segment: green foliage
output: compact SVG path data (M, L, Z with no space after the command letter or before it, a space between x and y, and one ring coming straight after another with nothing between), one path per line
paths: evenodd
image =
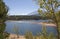
M3 20L1 19L5 20L6 16L7 16L8 8L3 1L0 0L0 20Z
M6 37L7 36L6 33L4 32L5 31L5 27L6 27L5 22L6 21L6 15L7 15L8 9L4 2L3 2L3 0L0 0L0 39L6 39ZM5 34L4 33L5 33Z
M32 32L28 32L25 34L25 38L28 39L33 39L33 35Z
M8 38L10 34L6 32L3 33L4 39Z
M5 23L1 23L3 24L0 24L0 32L3 32L4 31L6 26L5 27Z
M3 33L0 33L0 39L4 39Z
M37 0L38 2L39 7L40 5L40 9L37 11L42 14L43 14L43 16L44 16L48 18L49 18L54 21L57 27L58 37L58 39L60 39L60 24L59 26L60 22L60 17L59 19L60 15L60 11L56 11L58 12L54 11L57 10L57 9L60 5L60 1L58 0ZM43 9L45 10L44 15L42 12L44 11L42 10L41 12L41 9Z
M53 37L53 33L50 33L49 37L47 38L49 39L53 39L54 35Z

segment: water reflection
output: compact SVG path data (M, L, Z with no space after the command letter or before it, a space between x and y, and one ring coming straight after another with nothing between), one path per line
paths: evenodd
M31 20L33 21L29 20L30 21L7 21L6 24L6 30L5 31L9 32L7 33L12 33L12 34L16 32L13 32L14 25L15 26L19 28L18 31L20 35L24 35L27 31L30 31L34 34L32 35L36 35L36 33L38 33L42 31L42 27L43 25L37 23L39 23L44 21L48 21L46 20ZM53 32L55 35L57 32L55 28L57 28L52 26L47 26L47 29L48 33Z

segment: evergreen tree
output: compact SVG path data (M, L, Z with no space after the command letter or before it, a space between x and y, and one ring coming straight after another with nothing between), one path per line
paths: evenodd
M6 25L5 23L6 19L6 14L7 16L8 9L4 2L2 1L4 0L0 0L0 39L5 39L5 33L4 33Z

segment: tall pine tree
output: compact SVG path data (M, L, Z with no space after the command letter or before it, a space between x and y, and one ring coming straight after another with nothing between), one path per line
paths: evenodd
M3 1L4 0L0 0L0 39L5 39L5 34L4 33L6 25L5 23L6 19L6 16L8 12L8 8Z

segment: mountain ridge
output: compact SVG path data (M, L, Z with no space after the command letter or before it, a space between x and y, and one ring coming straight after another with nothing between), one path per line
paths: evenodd
M38 11L34 11L34 12L27 14L30 15L34 15L39 16L39 15Z

